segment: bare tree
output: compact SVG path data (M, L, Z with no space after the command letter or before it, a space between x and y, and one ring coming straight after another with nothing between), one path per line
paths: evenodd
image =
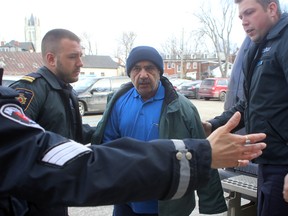
M214 0L212 5L212 0L206 0L200 8L198 12L194 14L199 20L202 25L199 30L199 35L202 37L206 36L211 40L214 46L215 50L217 54L218 61L222 77L227 77L227 73L228 69L231 51L231 44L230 40L234 17L235 17L236 9L235 4L230 0L218 0L221 2L218 4L221 8L218 11ZM222 60L224 60L224 67L222 67Z
M190 32L189 34L185 34L184 28L181 33L181 35L180 39L174 36L169 37L161 46L162 48L162 53L168 54L171 59L176 60L174 59L179 59L179 60L181 64L181 69L180 76L181 78L185 78L188 70L186 66L187 66L187 63L191 61L191 59L192 55L197 54L202 52L205 47L205 42L204 44L203 39L196 37L196 36L195 32ZM207 51L207 46L206 49Z
M97 43L92 41L91 36L86 32L84 32L81 38L82 43L81 43L82 45L85 49L85 53L89 55L95 55L93 54L97 55ZM94 44L95 46L92 45Z
M180 44L175 36L170 36L172 37L168 38L164 44L162 44L162 52L168 54L172 57L175 57L180 55Z
M120 39L119 40L119 45L115 55L116 58L118 58L119 62L120 63L124 65L126 64L126 61L129 54L133 47L134 43L134 42L137 36L136 33L132 32L123 32L123 33Z

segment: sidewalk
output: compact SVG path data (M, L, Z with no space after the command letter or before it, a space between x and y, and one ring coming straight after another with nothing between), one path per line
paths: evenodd
M101 206L97 207L69 207L69 216L112 216L113 208L113 206ZM197 204L194 210L190 216L206 216L206 214L199 214L198 207L198 205ZM209 216L226 216L227 214L227 212L225 212L221 214L215 214ZM225 192L224 196L226 197L227 195Z
M69 216L112 216L113 206L101 206L97 207L70 207L69 210ZM203 214L199 214L198 209L196 207L190 216L206 216ZM209 216L226 216L227 214L226 212L221 214L215 214Z

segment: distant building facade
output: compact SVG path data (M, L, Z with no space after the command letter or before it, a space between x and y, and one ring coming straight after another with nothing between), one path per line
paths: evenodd
M31 53L36 51L33 43L31 42L21 42L13 40L9 41L11 42L6 43L3 41L1 42L0 47L0 51L7 52L29 52Z
M92 76L90 75L101 77L117 76L121 76L123 74L122 71L122 67L109 56L93 55L85 55L82 57L83 65L84 65L81 69L81 75L87 75Z
M41 52L41 42L42 40L41 35L40 20L32 14L29 18L25 17L25 26L24 28L25 42L21 42L13 40L7 43L1 40L0 49L0 67L4 69L4 75L25 75L29 73L37 71L37 69L43 66L43 62ZM123 66L113 60L110 56L90 55L83 55L82 60L84 65L81 69L81 75L97 76L101 77L116 76L124 75L125 71Z
M168 77L188 78L196 80L205 78L205 77L209 76L212 67L215 67L220 64L217 62L217 58L213 55L201 54L194 54L190 56L183 56L183 58L177 55L175 56L169 55L165 55L163 59L164 61L164 74Z
M164 63L164 75L168 77L189 78L195 80L203 79L215 75L212 71L216 68L220 69L219 68L219 63L216 54L200 53L196 53L198 54L185 55L182 57L178 55L162 55ZM235 57L232 55L231 61L232 63ZM229 69L231 69L232 64L233 63L229 64ZM219 76L218 72L216 76Z
M25 42L21 42L14 40L9 41L11 42L1 41L0 46L0 51L11 52L28 52L33 53L31 52L36 52L40 53L41 51L41 39L42 41L41 35L40 20L31 14L30 18L25 18L24 33L25 38Z
M4 69L4 75L25 75L29 73L37 71L37 69L43 66L43 62L41 53L32 52L22 52L0 51L0 67ZM81 69L81 75L89 75L106 77L111 76L117 76L122 75L122 67L109 56L89 55L81 57L84 65Z
M43 65L43 63L41 53L31 52L33 53L27 52L22 52L0 51L0 67L5 69L4 70L4 75L24 75L29 73L34 72Z
M30 18L25 17L25 25L24 30L25 38L25 42L30 42L34 44L36 53L37 52L41 52L41 40L42 40L40 24L40 20L32 14L31 14Z
M32 14L29 18L25 17L25 25L24 29L25 37L25 42L20 42L13 40L8 43L1 42L0 47L0 67L4 67L5 73L12 75L23 75L35 71L43 65L41 53L41 40L42 42L40 20ZM210 76L221 76L218 59L215 54L203 53L193 53L195 54L181 56L177 55L162 54L164 65L164 76L171 77L197 79L203 79ZM109 56L87 55L82 58L84 65L81 69L81 75L106 76L115 76L126 75L125 70L125 66L116 62ZM230 71L232 64L228 66ZM232 62L233 62L235 57L234 55Z

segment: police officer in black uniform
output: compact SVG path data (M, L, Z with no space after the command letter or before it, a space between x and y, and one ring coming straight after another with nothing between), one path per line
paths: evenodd
M83 54L79 36L70 31L65 29L53 29L46 33L41 42L41 50L44 66L40 68L36 71L24 76L18 81L11 85L19 94L18 99L22 106L26 115L40 125L45 129L81 143L86 144L90 143L92 135L95 131L96 127L91 127L87 124L82 124L82 118L80 114L77 94L69 83L77 82L83 63L81 58ZM52 215L63 216L68 216L68 208L65 206L52 207L47 208L44 206L40 207L29 203L29 212L28 216L48 216Z
M246 165L248 161L260 155L266 145L262 143L246 146L244 136L230 134L229 131L237 125L237 114L224 126L220 128L204 140L189 139L185 140L157 140L145 143L134 139L124 138L99 146L95 145L88 147L51 132L47 132L40 126L25 115L19 102L15 98L19 94L12 89L0 86L0 173L0 215L13 215L15 206L9 205L9 202L5 202L5 198L12 196L35 203L39 206L61 206L65 205L78 206L101 205L139 201L150 199L170 199L183 196L190 191L202 186L208 181L210 167L215 168L240 165ZM250 134L249 139L254 143L265 138L265 134ZM0 82L2 77L0 73Z

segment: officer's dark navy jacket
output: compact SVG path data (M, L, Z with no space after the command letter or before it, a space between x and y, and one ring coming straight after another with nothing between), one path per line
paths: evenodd
M65 84L46 67L40 67L38 71L22 77L19 81L11 85L11 87L17 90L19 94L18 100L20 101L26 115L38 123L45 129L82 143L90 143L92 134L95 130L86 124L82 125L82 119L79 110L77 94L69 84Z
M93 205L93 206L151 199L168 199L186 194L208 182L211 160L211 149L207 140L157 140L146 143L127 138L123 138L100 146L96 145L89 147L82 145L63 137L50 132L45 132L43 128L25 116L19 102L14 99L17 94L14 90L0 86L0 176L0 197L11 195L41 205L66 205L70 206ZM191 153L191 157L184 157L186 153Z
M65 83L54 74L47 67L43 66L34 72L22 77L20 80L11 85L19 94L18 99L22 106L27 116L39 124L45 129L61 135L67 138L86 144L91 142L91 136L95 129L87 124L82 124L82 119L80 114L77 95L70 84ZM68 211L67 207L60 207L56 208L52 207L49 209L43 207L41 208L29 204L29 216L39 215L44 216L56 215L59 216L68 216Z
M237 111L242 112L242 123L238 128L245 126L247 133L255 133L262 132L267 135L265 140L267 147L261 156L254 160L259 164L267 164L288 165L288 111L288 102L287 98L288 94L288 49L285 48L288 46L288 13L283 13L278 23L271 29L263 42L259 44L253 44L245 57L243 70L244 74L244 91L246 100L241 100L231 109L224 113L219 117L210 121L214 129L226 123L231 116ZM256 52L260 54L254 59Z

